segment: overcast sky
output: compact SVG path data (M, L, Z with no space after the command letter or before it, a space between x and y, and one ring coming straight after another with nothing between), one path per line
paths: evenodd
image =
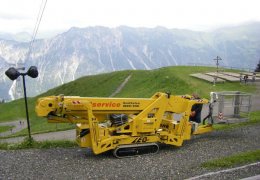
M38 32L42 33L47 31L66 30L72 27L84 27L100 25L110 27L116 27L121 25L125 25L133 27L150 27L163 26L167 28L183 28L195 30L207 30L221 26L234 25L250 21L260 21L260 0L48 0ZM0 32L4 32L15 33L25 31L32 34L41 4L43 0L0 0Z

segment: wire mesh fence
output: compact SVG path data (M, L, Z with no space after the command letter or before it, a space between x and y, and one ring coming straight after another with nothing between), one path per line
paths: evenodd
M252 95L253 94L236 91L225 91L221 92L214 92L216 95L216 103L217 105L215 106L213 115L215 119L216 122L223 122L232 123L245 121L249 119L249 114L251 109L252 101Z

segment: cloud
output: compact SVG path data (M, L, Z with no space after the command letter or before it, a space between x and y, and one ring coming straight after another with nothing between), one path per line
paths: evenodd
M122 1L118 0L67 0L65 1L57 0L48 1L42 18L39 31L48 31L69 29L74 26L79 27L83 27L99 25L113 27L124 25L135 27L150 27L163 26L169 28L177 28L198 29L205 30L228 24L235 24L254 20L260 22L260 15L259 10L260 4L260 0L198 0L194 1L190 0L142 0L126 0ZM24 29L28 29L32 30L35 24L39 10L42 4L42 0L1 0L0 11L0 30L6 31L19 32Z
M30 19L30 17L22 15L16 15L8 13L1 13L0 11L0 19L5 20L23 20Z

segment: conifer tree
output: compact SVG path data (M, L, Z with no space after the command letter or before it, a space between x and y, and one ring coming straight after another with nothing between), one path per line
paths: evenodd
M259 61L255 70L255 72L260 72L260 58Z

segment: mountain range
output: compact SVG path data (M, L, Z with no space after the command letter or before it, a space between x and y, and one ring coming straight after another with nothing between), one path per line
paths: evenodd
M23 65L27 69L33 65L38 67L39 75L37 79L26 78L27 90L29 96L34 96L54 87L76 79L83 76L127 69L144 69L148 70L166 66L191 65L209 65L213 66L217 63L213 60L218 56L222 57L219 66L233 67L243 69L254 69L259 61L260 55L260 23L251 23L238 26L228 27L218 29L208 32L201 32L179 29L168 29L163 27L149 28L133 28L125 26L121 26L116 28L109 28L100 26L83 28L78 28L74 27L63 33L59 34L52 38L35 40L28 56L28 50L31 43L12 40L5 38L3 34L0 37L0 98L9 99L15 99L21 97L20 84L15 81L11 82L4 74L5 70L12 66L18 67Z

